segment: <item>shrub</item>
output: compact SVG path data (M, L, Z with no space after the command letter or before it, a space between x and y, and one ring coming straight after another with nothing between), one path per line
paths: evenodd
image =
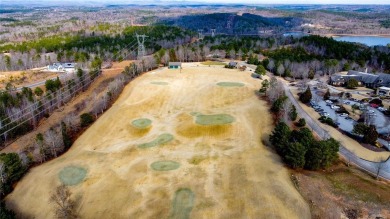
M296 126L301 127L305 126L306 124L306 122L304 118L300 118L296 124Z
M302 93L299 97L299 98L301 102L307 104L305 103L309 103L312 98L312 96L311 92L310 87L308 87L305 92Z
M319 119L320 122L326 124L327 124L335 128L338 128L338 125L330 118L325 116L321 116Z
M351 89L356 89L354 88L358 87L358 83L359 83L356 79L352 78L346 83L346 88Z
M80 118L80 123L81 127L86 127L93 123L94 122L94 118L92 114L88 113L85 113L81 115Z
M292 105L290 110L289 113L289 117L291 121L295 121L296 120L298 115L296 109L297 108L293 105Z

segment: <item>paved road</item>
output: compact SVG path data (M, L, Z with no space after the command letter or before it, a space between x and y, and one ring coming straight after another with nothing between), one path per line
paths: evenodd
M17 86L16 91L18 91L22 90L23 87L34 88L39 86L44 85L47 80L52 80L57 78L58 76L60 80L65 79L65 78L70 76L70 75L74 73L64 73L62 74L61 75L49 78L46 79L38 82L36 82L32 84L26 85L22 87L18 87Z
M353 164L366 171L376 176L379 169L379 177L384 178L382 179L390 180L390 156L385 162L377 163L365 160L359 157L352 153L348 150L342 145L340 145L339 152L349 163ZM307 124L312 130L314 132L323 139L326 139L331 137L329 133L317 124L299 104L289 89L286 82L282 81L286 95L290 99L291 103L295 106L300 117L305 119ZM254 71L257 66L245 64L244 62L240 62L240 64L245 65L250 68ZM268 72L268 76L272 77L272 75Z

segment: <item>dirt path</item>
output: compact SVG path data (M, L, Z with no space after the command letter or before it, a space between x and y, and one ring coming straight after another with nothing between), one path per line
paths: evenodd
M79 138L68 152L60 157L33 169L20 181L14 191L6 199L7 205L23 213L38 218L54 218L53 208L48 202L50 195L60 183L60 176L63 183L69 183L73 199L78 200L78 212L82 218L310 218L310 211L308 206L294 187L278 156L266 148L261 142L266 139L272 127L272 120L268 112L267 104L256 97L255 92L260 86L260 81L250 77L250 73L216 67L208 67L185 64L181 74L176 70L166 70L150 72L139 77L129 84L115 104L93 125ZM151 125L141 130L131 126L133 120L146 118L152 121ZM213 116L213 125L197 125L196 121L203 120L206 115L224 114L221 116ZM226 87L218 86L217 82L238 82L245 85Z

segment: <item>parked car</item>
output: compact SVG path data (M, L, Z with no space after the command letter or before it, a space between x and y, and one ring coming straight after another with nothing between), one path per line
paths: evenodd
M352 120L352 118L348 116L344 118L347 120Z
M329 117L330 116L329 113L323 112L321 112L320 115L322 116Z
M344 104L348 105L352 104L348 101L344 101Z
M369 113L372 114L370 113L375 113L375 111L373 110L368 110Z
M331 108L334 109L340 109L340 107L336 105L331 105Z
M328 103L332 104L333 102L330 100L325 100L326 103Z
M347 117L349 115L346 113L342 113L338 115L342 117Z
M383 107L378 107L377 109L380 111L384 112L385 111L387 110Z

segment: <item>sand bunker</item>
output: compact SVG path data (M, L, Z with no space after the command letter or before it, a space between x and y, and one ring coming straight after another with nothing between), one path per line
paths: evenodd
M170 84L167 82L163 82L158 81L154 82L151 82L151 84L158 85L166 85Z
M87 170L81 167L73 166L69 166L64 168L59 172L59 178L64 185L71 186L76 185L82 182L86 176L87 172Z
M227 87L241 87L245 86L245 84L237 82L221 82L217 83L218 86Z
M195 121L197 124L202 125L221 125L233 123L235 120L235 118L230 115L226 114L215 114L213 115L197 115Z
M152 169L158 171L168 171L178 169L180 166L180 164L174 161L159 161L152 163L151 166Z
M140 129L144 129L149 128L152 123L153 122L149 119L145 118L140 118L142 119L137 119L132 121L132 123L131 123L133 127Z
M175 192L175 196L172 205L171 216L170 214L169 219L186 219L190 218L190 214L194 205L195 197L194 193L189 189L187 188L181 188Z
M160 145L165 144L173 140L174 138L174 136L170 134L166 133L159 135L156 139L152 141L147 143L141 144L137 147L142 148L147 148L154 147Z

